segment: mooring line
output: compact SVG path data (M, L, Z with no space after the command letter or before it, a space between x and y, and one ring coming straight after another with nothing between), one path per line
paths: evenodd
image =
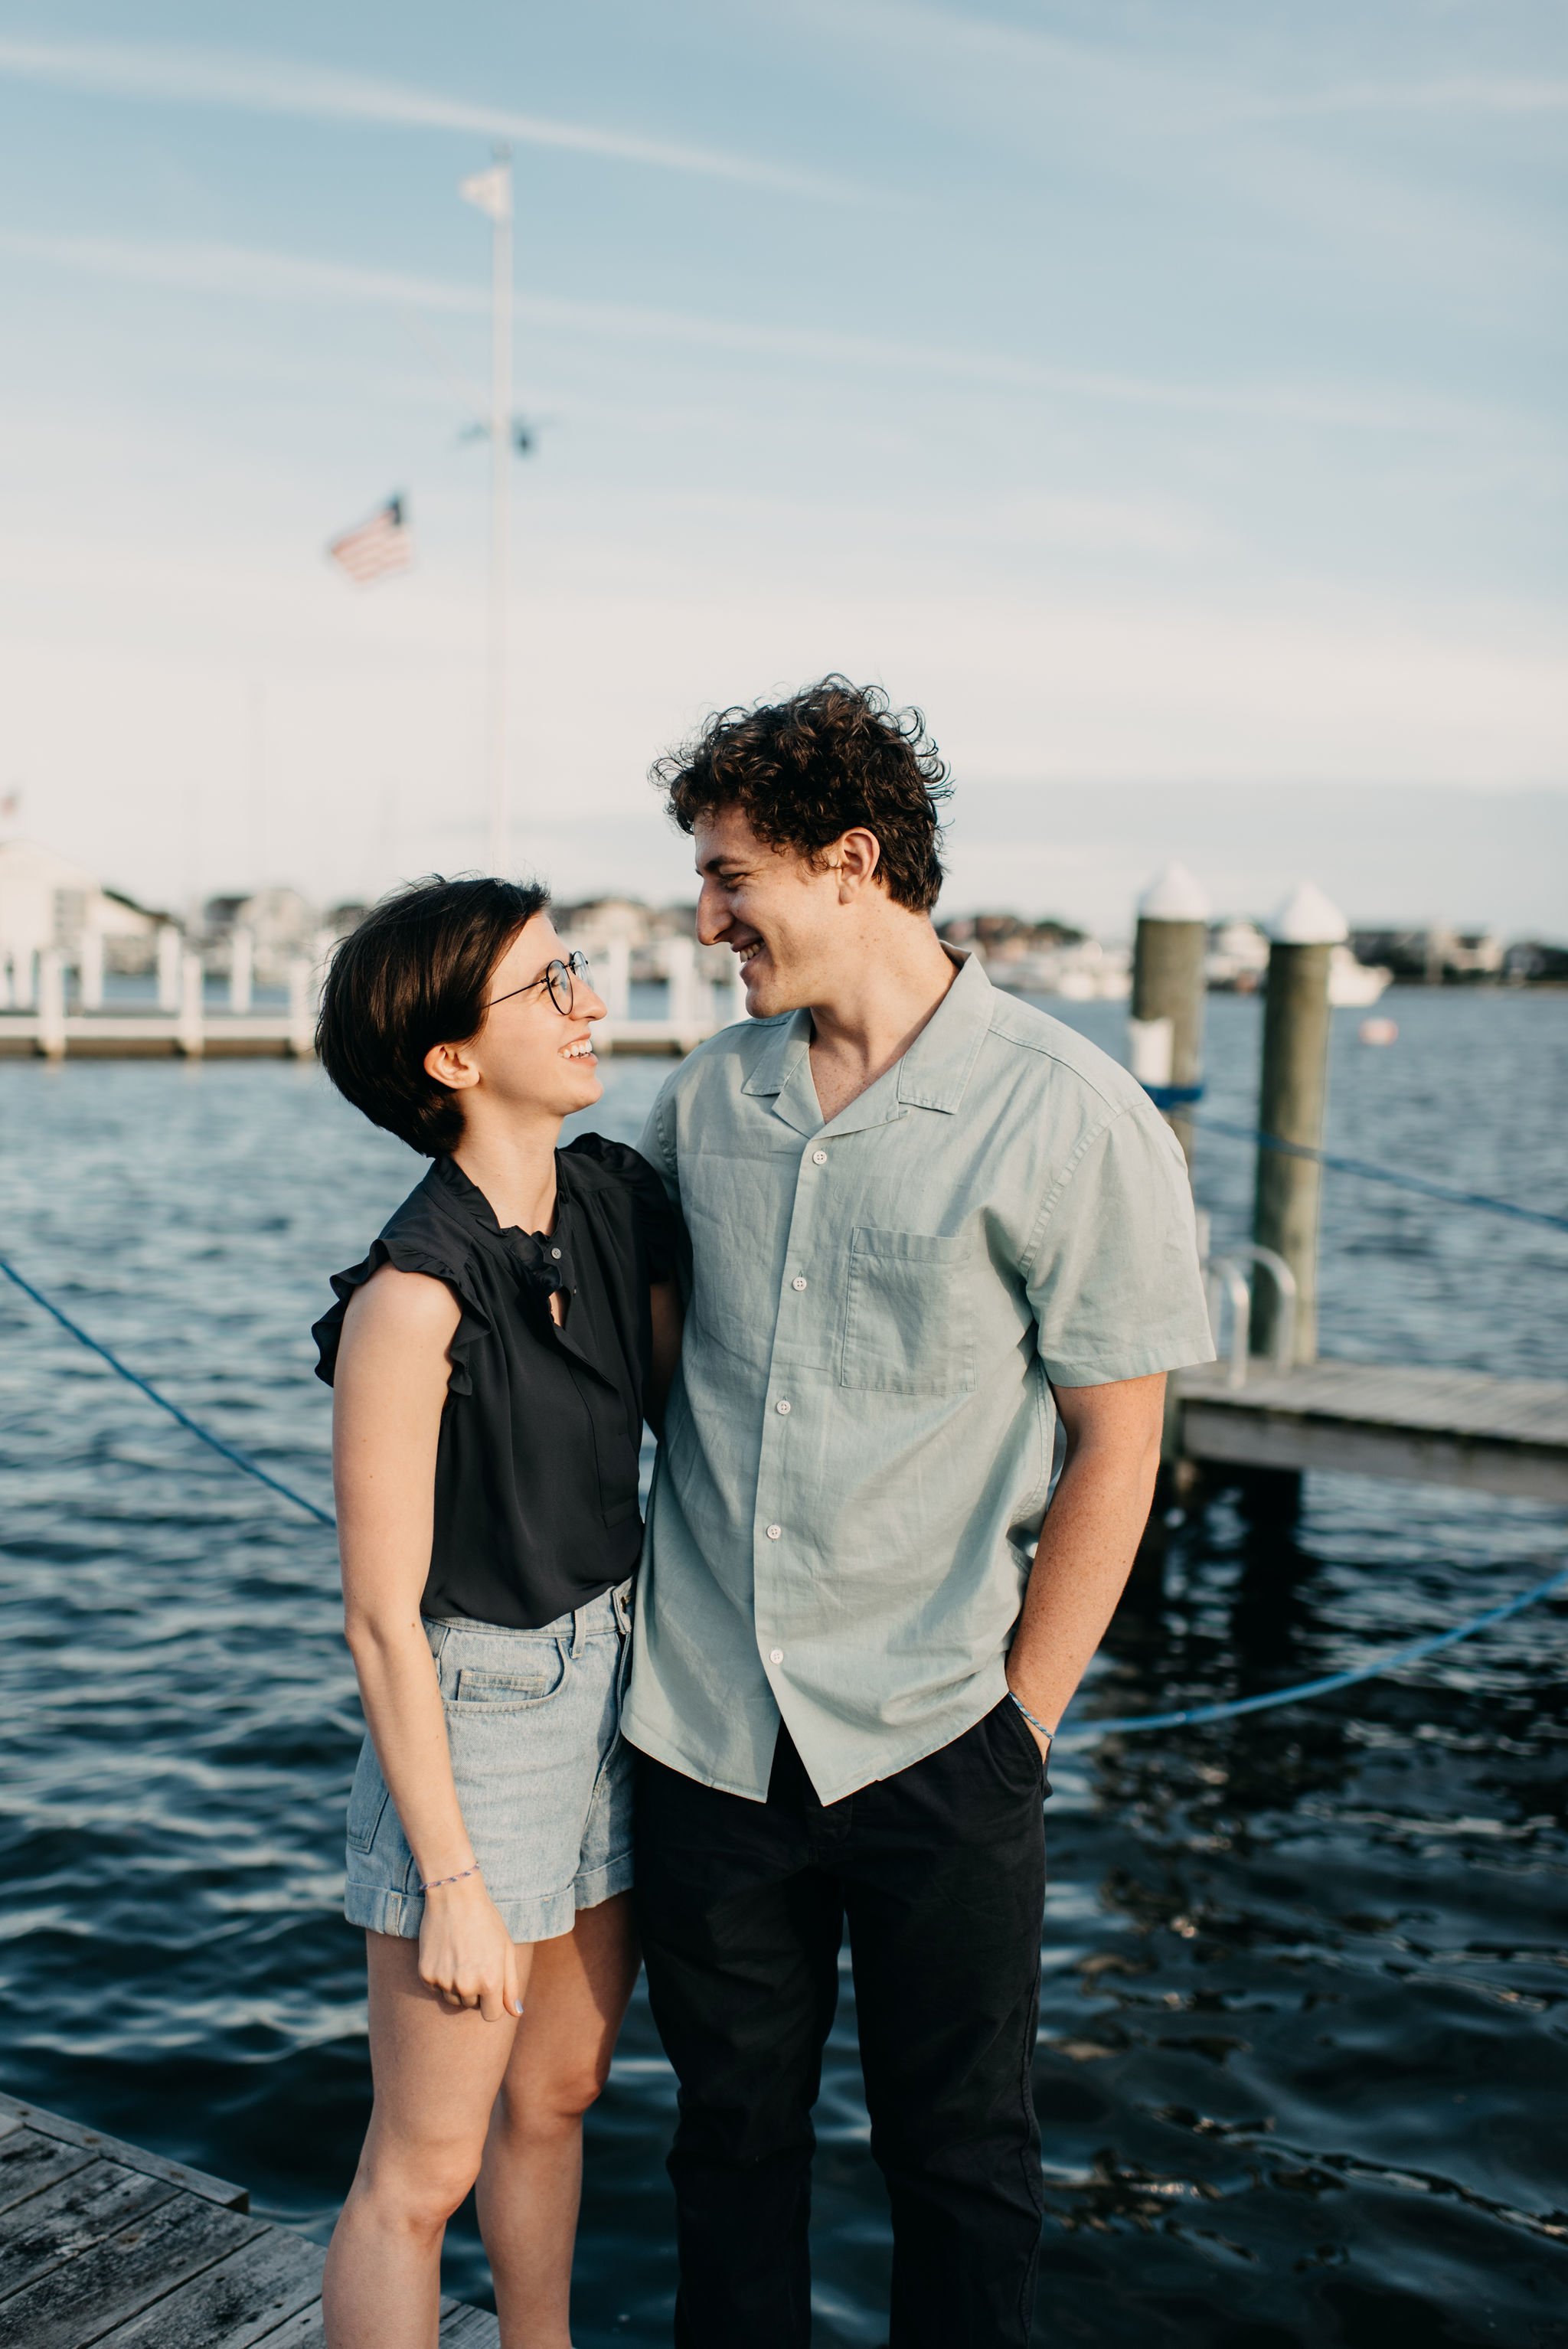
M1509 1601L1478 1614L1449 1630L1411 1641L1365 1665L1295 1684L1282 1691L1151 1715L1099 1718L1059 1733L1053 1745L1065 1750L1111 1735L1196 1726L1313 1699L1386 1675L1457 1644L1485 1629L1516 1616L1559 1589L1568 1588L1567 1567Z
M18 1271L9 1261L0 1257L0 1270L72 1336L210 1448L294 1504L324 1526L335 1526L333 1516L281 1481L248 1455L201 1424L97 1340Z
M1516 1616L1568 1584L1568 1567L1511 1600L1484 1610L1449 1630L1410 1642L1367 1664L1255 1696L1153 1714L1096 1719L1060 1732L1054 1744L1060 1752L1080 1747L1107 1737L1198 1726L1306 1701L1386 1675L1457 1644L1478 1632ZM81 1343L188 1431L230 1463L270 1487L325 1526L335 1527L334 1516L281 1481L249 1456L201 1424L91 1335L4 1257L0 1257L0 1271Z
M1378 1182L1454 1205L1534 1224L1568 1233L1568 1215L1542 1210L1313 1146L1289 1142L1257 1129L1206 1115L1191 1120L1200 1130L1250 1143L1270 1153L1308 1160L1333 1171L1367 1180ZM1146 1087L1161 1108L1167 1105L1161 1094L1181 1090L1187 1098L1202 1092L1202 1088L1179 1089Z

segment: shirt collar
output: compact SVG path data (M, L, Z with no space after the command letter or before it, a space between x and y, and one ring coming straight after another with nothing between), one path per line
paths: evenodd
M557 1206L555 1232L549 1236L500 1226L486 1196L449 1155L435 1160L428 1179L442 1204L498 1246L532 1289L545 1298L557 1289L574 1291L566 1210L569 1190L557 1153Z
M944 947L958 972L945 997L898 1065L897 1096L903 1104L950 1113L956 1112L993 1019L995 990L976 957Z
M975 957L944 947L958 972L944 998L900 1061L842 1113L845 1120L873 1093L880 1096L890 1077L896 1078L895 1096L901 1111L915 1107L950 1113L957 1110L992 1019L994 988ZM806 1115L816 1103L807 1057L812 1032L810 1009L800 1009L776 1022L741 1090L748 1095L774 1097L777 1112L805 1133L817 1131L821 1117ZM877 1123L887 1113L878 1104Z
M776 1096L781 1092L810 1046L811 1029L810 1012L802 1009L768 1024L771 1030L761 1046L756 1064L741 1088L747 1095Z

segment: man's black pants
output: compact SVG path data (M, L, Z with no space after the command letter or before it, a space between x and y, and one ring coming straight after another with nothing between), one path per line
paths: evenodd
M1021 1715L1007 1699L965 1735L913 1766L824 1808L782 1731L765 1805L713 1790L645 1757L640 1760L635 1893L654 2016L679 2082L679 2122L668 2166L676 2194L680 2280L676 2324L676 2349L801 2349L810 2337L808 2228L813 2108L837 1994L839 1947L848 1920L872 2146L890 2193L894 2246L891 2349L1023 2349L1028 2339L1043 2203L1030 2070L1036 2037L1045 1869L1041 1756Z

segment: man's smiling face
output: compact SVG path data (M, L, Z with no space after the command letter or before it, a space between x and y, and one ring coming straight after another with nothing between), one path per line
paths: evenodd
M794 851L759 841L741 808L729 804L700 818L693 833L696 868L701 883L696 927L703 944L726 944L736 953L742 970L750 1016L765 1019L821 999L850 942L834 849L830 845L819 868Z

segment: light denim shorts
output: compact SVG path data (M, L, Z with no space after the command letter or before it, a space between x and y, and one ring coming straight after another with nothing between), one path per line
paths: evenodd
M576 1913L628 1889L632 1881L632 1753L620 1737L618 1724L629 1656L630 1583L543 1627L526 1631L466 1620L428 1620L426 1627L439 1681L454 1776L462 1816L490 1893L516 1943L548 1940L571 1932ZM424 1907L417 1868L367 1735L359 1757L347 1813L346 1914L350 1923L404 1939L418 1937Z

